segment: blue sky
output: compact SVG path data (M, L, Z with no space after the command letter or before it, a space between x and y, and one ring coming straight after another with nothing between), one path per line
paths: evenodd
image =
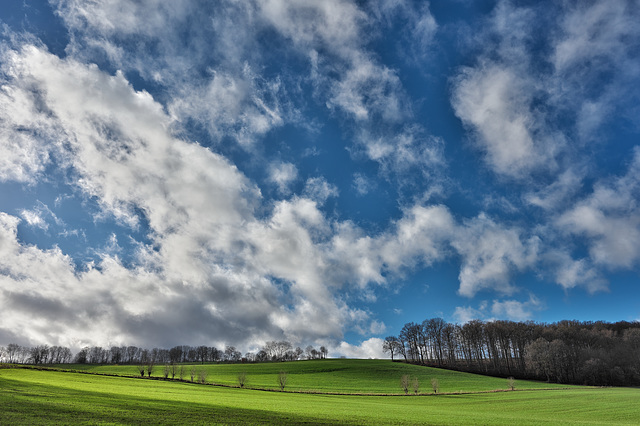
M381 356L381 338L398 333L404 323L438 317L459 324L474 318L546 321L569 320L640 320L640 26L640 4L636 1L405 1L355 2L335 0L310 1L98 0L7 1L0 11L0 288L0 344L173 346L179 344L234 345L243 351L255 350L269 340L287 339L298 345L326 345L333 356Z

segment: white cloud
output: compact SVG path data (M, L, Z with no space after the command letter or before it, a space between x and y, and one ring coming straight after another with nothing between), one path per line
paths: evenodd
M321 204L325 202L328 198L333 197L337 197L339 194L338 188L336 186L329 183L322 177L315 178L310 178L306 181L304 191L305 196L312 199Z
M241 71L235 75L222 72L213 72L210 78L200 86L184 87L178 97L172 100L169 106L170 113L180 122L194 120L208 130L210 135L218 142L225 135L231 136L244 148L249 150L259 137L264 135L273 128L281 126L284 122L283 113L280 106L281 87L278 81L266 81L254 74L248 64L245 64Z
M362 231L349 222L337 224L335 233L331 240L327 250L331 260L330 272L335 281L351 282L364 289L371 282L381 284L387 282L382 273L401 274L405 269L414 267L418 264L429 265L447 256L447 241L456 225L449 211L443 206L421 206L417 205L405 210L402 218L396 222L390 230L375 237L364 235Z
M64 171L75 178L74 189L97 200L102 212L135 229L142 211L149 228L150 247L138 243L134 266L127 268L118 261L116 240L102 252L99 263L89 264L85 272L76 273L74 263L57 249L49 252L21 245L16 238L16 218L6 217L8 237L3 239L12 248L2 259L16 271L4 276L3 304L18 300L10 314L18 321L28 314L28 307L46 300L51 306L49 313L42 312L43 324L53 324L52 315L64 312L70 323L80 318L95 318L90 328L85 321L77 321L78 326L50 328L25 337L53 344L67 341L74 334L96 343L133 341L154 344L173 341L172 335L159 332L166 327L190 340L217 339L237 342L284 338L297 341L340 336L347 327L379 333L385 326L365 312L350 307L334 293L343 286L354 284L365 293L370 281L381 282L384 269L396 273L419 262L427 264L443 257L440 249L453 224L449 213L443 206L413 207L394 226L393 232L383 234L377 239L364 238L361 231L349 223L329 223L314 200L297 197L276 203L264 219L258 219L255 213L262 200L259 189L223 157L201 146L178 139L170 133L172 120L150 94L134 90L121 72L112 76L70 58L63 60L35 46L27 45L6 54L9 83L18 92L38 92L46 108L54 112L51 127L65 144L50 146L48 140L40 140L39 150L54 150ZM273 181L284 191L297 175L294 164L280 163L273 170ZM322 180L309 181L309 191L323 197L334 191ZM18 286L19 270L29 271L30 286ZM202 321L208 324L204 329L191 326ZM93 306L100 306L100 312L93 315ZM55 271L56 280L47 281Z
M491 312L495 317L508 319L514 321L524 321L529 320L532 318L534 311L542 310L544 306L540 300L532 294L530 294L529 300L525 302L521 302L516 300L508 300L502 301L494 300L491 307Z
M538 246L539 242L536 236L525 240L522 235L522 231L516 228L504 228L483 214L467 222L464 226L460 227L454 239L451 243L461 256L462 264L459 276L460 286L458 294L472 298L479 290L490 289L506 294L513 294L516 290L511 281L512 274L516 271L521 271L534 265L537 260Z
M358 138L358 142L366 157L381 164L383 173L393 172L399 175L410 174L416 170L420 171L424 178L438 176L442 171L446 163L444 156L444 141L440 138L426 135L421 126L407 126L402 131L394 132L385 131L373 133L366 130L360 130Z
M20 212L20 216L27 222L29 226L39 228L46 231L49 225L42 217L38 211L34 210L24 210L24 209Z
M524 197L527 203L541 208L545 210L552 210L562 208L568 199L576 194L581 188L583 174L571 169L569 169L558 176L557 180L551 184L537 191L527 193Z
M625 1L605 1L561 4L553 14L546 14L536 7L518 7L507 1L498 2L486 30L474 35L476 44L483 50L474 66L461 68L453 82L452 103L456 114L468 128L475 133L474 144L482 152L489 167L498 174L518 179L526 178L539 171L555 173L586 153L574 150L574 143L596 143L598 129L609 120L613 112L637 102L639 94L635 88L640 72L638 56L633 53L637 48L640 31L635 23L640 16L639 9ZM532 41L541 27L550 29L547 49L534 49ZM559 127L566 129L562 134L558 132Z
M557 144L561 140L539 133L540 118L530 108L535 87L520 70L510 68L495 64L491 64L473 68L463 69L456 79L452 103L456 113L461 120L478 133L476 142L482 151L486 153L486 162L498 173L513 177L517 177L535 168L546 167L553 163Z
M171 121L148 93L134 91L121 74L111 76L69 59L62 60L32 45L10 54L13 87L22 91L25 80L42 95L44 104L55 113L57 127L63 131L70 148L56 147L64 165L78 177L76 189L97 199L104 212L135 228L138 221L137 208L145 213L154 248L139 244L136 265L128 270L106 250L99 264L91 265L85 273L75 274L71 260L58 251L45 252L33 247L26 249L16 240L16 218L7 217L7 237L2 240L12 248L2 259L16 270L4 278L4 303L17 298L26 302L16 305L11 314L17 321L27 315L27 296L56 305L51 314L65 311L71 320L77 316L90 317L90 306L101 306L103 311L95 320L96 333L82 321L76 327L60 327L27 338L53 343L63 342L70 334L82 335L94 342L119 341L154 342L173 341L173 337L147 333L167 327L183 334L186 340L219 338L237 342L283 337L339 336L350 321L360 321L349 307L335 298L323 279L323 253L314 245L329 229L313 200L297 199L276 205L272 216L261 222L252 213L261 196L257 188L224 158L200 146L180 140L168 133ZM32 285L20 287L12 276L20 277L28 269ZM187 331L191 324L203 320L208 326ZM274 279L290 281L291 288L281 288ZM43 321L52 324L51 317L43 312ZM55 271L57 279L48 281L52 273L40 270ZM96 295L90 304L88 299L95 291ZM28 249L30 256L20 255ZM40 149L47 149L46 140Z
M280 126L286 121L296 121L297 112L291 108L278 78L265 78L254 71L262 68L261 56L256 49L262 22L256 17L255 4L228 1L207 5L191 0L181 0L168 3L155 0L136 2L121 0L88 3L71 0L56 0L53 5L71 32L71 40L67 50L76 58L88 63L109 60L113 66L126 72L135 70L148 82L161 86L165 92L166 107L175 119L173 126L183 130L190 124L196 123L208 132L214 144L219 143L226 137L236 141L244 150L251 151L258 140L272 129Z
M607 58L622 58L627 57L630 42L640 34L640 30L637 25L637 19L640 12L634 3L621 0L608 0L589 3L579 3L572 5L568 13L563 17L561 26L563 33L555 47L553 55L553 63L557 70L562 72L577 71L574 67L582 67L594 60L598 61Z
M469 306L463 307L456 307L453 314L454 319L457 323L464 324L473 320L477 319L481 319L485 317L486 307L486 303L485 306L478 309Z
M594 293L598 291L606 291L609 285L602 275L601 271L594 267L589 259L584 259L574 260L567 252L560 250L551 250L544 255L553 266L554 280L566 290L568 290L578 286L583 287L590 293Z
M459 323L463 324L473 320L493 321L499 319L507 319L513 321L524 321L531 320L535 312L545 309L544 303L533 294L529 294L529 299L525 301L511 300L494 300L490 303L487 301L480 302L477 308L469 306L461 307L456 307L453 314L454 319Z
M395 71L377 62L363 47L368 37L364 30L370 19L365 12L352 3L339 0L321 1L292 1L271 0L257 4L260 16L281 34L288 39L307 57L311 58L312 76L317 87L323 87L328 96L327 107L338 108L347 113L356 120L367 120L375 116L381 117L386 120L395 121L406 116L407 112L404 103L401 84ZM331 67L335 67L332 74L337 74L338 78L327 78L328 69L324 70L325 54L331 61Z
M343 341L338 345L330 349L330 353L335 357L341 357L363 359L385 359L390 357L382 351L383 339L377 338L371 338L362 342L358 345L354 345Z
M291 192L290 185L298 178L298 170L294 164L285 162L278 162L270 165L269 170L269 180L277 186L280 193L287 194Z
M375 182L371 179L369 179L364 175L360 173L355 173L353 179L353 186L357 193L362 196L365 195L374 189L375 189Z
M613 268L632 268L640 259L640 213L636 195L640 185L640 149L635 148L632 161L626 174L617 178L598 182L594 186L593 192L587 197L579 201L571 208L558 217L556 224L560 229L573 234L585 236L588 240L590 256L594 263Z
M47 110L43 108L38 99L38 94L27 90L21 90L11 85L11 70L6 63L12 56L12 52L3 44L0 48L0 62L2 66L0 70L0 150L2 154L0 158L0 181L13 181L29 183L34 183L42 173L50 160L49 150L43 150L39 141L42 138L50 138L55 132L52 121Z
M371 2L366 5L371 15L375 16L378 22L376 26L390 27L401 21L400 36L396 48L408 63L418 66L429 59L429 54L438 29L438 24L430 11L428 2L417 3L404 0L392 0L388 1Z

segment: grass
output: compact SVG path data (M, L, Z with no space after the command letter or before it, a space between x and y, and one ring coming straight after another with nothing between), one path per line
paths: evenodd
M523 425L546 424L638 424L640 420L639 390L620 388L579 388L433 396L365 396L325 395L262 391L199 385L188 383L21 369L1 369L0 374L0 424L188 424L197 423L220 424L466 424L516 424Z
M256 389L278 389L277 376L279 371L287 372L287 391L311 391L327 393L331 392L361 394L401 394L400 379L404 374L418 378L421 393L431 393L431 378L439 379L440 393L490 391L498 389L507 389L507 380L505 379L399 363L393 363L387 360L326 359L320 360L277 363L242 364L195 364L196 369L207 369L209 382L230 386L237 386L239 373L246 373L247 381L245 387ZM77 364L63 367L84 371L132 376L139 375L134 366L92 365ZM517 380L516 389L560 388L565 386L539 382ZM162 377L163 366L155 366L153 377ZM190 365L185 365L185 378L189 380Z

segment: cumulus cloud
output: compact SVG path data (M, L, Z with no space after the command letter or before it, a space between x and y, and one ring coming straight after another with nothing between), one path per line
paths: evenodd
M616 178L597 182L591 194L578 202L559 216L556 223L560 229L573 234L584 236L588 242L590 256L593 262L612 268L632 268L640 259L640 213L637 201L637 195L640 188L640 149L636 148L626 174Z
M367 5L371 14L376 17L380 25L389 27L396 23L401 21L400 36L396 48L403 53L404 59L408 62L419 66L421 62L427 60L439 26L430 10L428 2L418 3L402 0L372 2Z
M422 56L433 38L437 25L426 4L419 7L407 1L379 8L375 5L358 5L340 0L320 1L283 1L243 2L225 1L207 5L195 0L181 0L165 6L156 0L80 3L70 0L57 0L52 3L72 34L69 52L87 62L101 62L106 56L114 68L135 71L147 81L165 89L168 110L175 120L171 125L184 131L193 123L207 131L213 144L221 144L228 139L234 140L245 150L258 154L260 141L272 130L290 124L306 129L314 126L301 118L304 102L296 102L301 87L311 84L316 102L344 119L344 130L349 133L355 128L370 129L357 138L363 154L389 168L410 164L432 174L443 164L442 140L389 127L402 125L413 118L412 107L396 70L384 64L370 48L370 42L380 36L376 29L382 21L392 18L409 23L402 46L410 46L410 57ZM289 52L308 62L308 77L295 78L285 71L278 73L264 71L271 55L277 55L278 50L262 46L266 32L286 44ZM141 10L152 10L149 16Z
M587 71L579 69L590 63L599 62L608 58L628 58L633 55L626 46L635 37L640 34L640 30L636 24L639 11L636 3L620 0L600 1L587 4L576 3L571 6L569 11L562 19L562 34L554 49L552 60L557 70L564 71L574 67L573 71Z
M527 239L522 235L522 231L516 228L504 228L486 216L482 214L476 218L467 222L458 232L452 244L461 256L462 264L459 276L460 286L458 291L461 296L473 297L479 290L490 289L506 294L511 294L516 290L511 281L512 274L516 271L521 271L534 265L537 259L538 243L538 238L534 236Z
M416 125L407 127L401 131L395 131L391 132L387 130L372 132L364 129L359 132L358 143L367 158L379 162L384 173L394 173L401 176L406 173L410 174L416 171L421 172L423 178L438 176L444 168L446 163L444 159L444 141L437 137L426 135L421 127Z
M361 196L365 195L375 188L375 182L368 178L364 175L360 173L356 173L353 177L353 188L356 190L357 194Z
M203 147L174 138L166 129L170 128L170 119L148 93L134 91L121 74L112 76L69 59L62 60L35 46L25 46L9 55L12 83L18 90L27 79L42 94L44 103L56 113L58 128L62 129L70 148L56 147L69 172L76 176L76 190L96 198L104 212L133 228L139 226L138 212L142 211L149 226L153 247L140 244L134 269L127 269L106 250L99 264L88 265L90 271L76 275L71 260L58 251L43 252L32 246L30 259L55 263L59 278L45 288L46 298L73 317L88 314L89 299L93 293L104 311L95 321L102 333L80 333L103 343L110 333L120 341L133 340L141 342L172 341L173 337L162 338L158 333L163 326L179 331L202 319L208 326L183 336L196 341L196 335L231 341L260 340L263 336L338 335L354 315L350 308L335 298L321 279L322 258L312 239L325 231L324 219L313 201L300 199L280 204L265 223L255 218L253 211L260 198L260 191L227 160ZM16 239L17 218L6 217L7 244L11 244L13 256L7 255L2 259L18 268L32 271L33 288L19 287L15 279L5 287L5 301L28 294L43 299L36 267L12 259L24 250ZM77 326L52 332L45 341L54 343L74 334L83 323ZM291 282L291 289L281 288L270 276ZM60 287L54 284L66 278L69 282ZM44 336L28 336L35 341Z
M323 1L293 1L271 0L259 3L258 10L263 19L289 40L311 60L312 76L317 87L323 86L329 95L327 106L331 108L339 108L357 120L366 120L375 116L390 120L397 120L406 116L406 110L401 83L395 71L376 61L370 53L366 51L365 46L367 36L364 30L371 21L365 12L352 3L339 0ZM337 67L338 78L328 78L324 64L326 59L319 52L325 52L331 60L331 67Z
M46 231L48 228L48 223L43 218L38 211L32 210L23 210L19 213L29 226L32 226Z
M328 198L333 197L337 197L339 194L338 188L336 186L329 183L324 178L320 177L310 178L306 181L304 191L305 196L316 201L321 204L325 202Z
M50 160L50 150L43 150L39 141L42 138L49 138L55 133L49 113L38 98L38 94L30 91L17 89L10 84L11 72L3 59L0 77L0 149L3 153L0 157L0 181L14 181L34 184ZM5 45L0 50L0 57L4 59L12 55Z
M245 149L250 150L258 139L273 128L281 126L284 122L283 113L280 104L282 95L279 81L268 81L257 76L246 63L240 73L228 74L223 71L212 73L208 80L192 87L183 87L180 94L172 100L169 108L172 115L180 122L195 121L208 130L209 134L218 142L225 136L230 136Z
M184 131L189 124L196 123L207 131L213 143L221 143L223 139L230 138L250 152L258 140L272 129L281 126L286 121L295 121L296 111L291 108L278 77L268 78L255 72L264 65L255 49L262 26L255 16L256 5L251 3L219 2L208 4L193 0L182 0L166 4L157 0L97 2L86 4L68 0L58 0L52 3L70 31L71 41L67 50L82 61L102 63L106 58L116 69L136 72L149 83L164 88L166 107L175 119L173 126Z
M373 237L364 234L361 229L348 222L337 224L335 234L331 239L329 252L332 260L331 274L336 276L337 281L353 281L363 289L370 282L382 284L386 283L385 272L398 274L407 268L412 268L419 264L428 265L444 258L447 253L447 242L455 226L455 221L445 206L426 206L415 205L405 211L403 216L389 231Z
M583 174L573 169L569 169L558 176L557 180L549 185L537 191L528 192L524 197L526 202L530 204L541 208L545 210L552 210L562 208L568 200L580 190L582 184Z
M590 259L585 258L576 260L567 252L560 250L550 250L545 254L548 264L552 265L551 269L554 274L554 280L566 290L576 287L583 287L590 293L594 293L598 291L606 291L608 288L608 281L602 276L602 272L595 267Z
M508 300L502 301L494 300L491 307L491 314L500 318L506 318L515 321L523 321L530 320L535 312L544 308L544 306L540 300L532 294L531 294L528 301L522 302L515 300Z
M453 316L457 323L464 324L473 320L485 318L487 307L488 305L486 301L483 301L478 308L474 308L470 306L460 307L456 307L453 313Z
M478 132L477 142L486 155L486 160L493 169L499 173L514 176L533 167L547 164L550 159L548 151L535 149L533 130L537 120L527 106L531 103L531 88L526 87L529 82L523 81L519 73L496 66L486 66L478 69L467 68L457 78L454 97L452 101L457 114L460 118Z
M383 353L382 348L383 344L383 340L379 338L371 338L362 342L358 345L354 345L343 341L341 343L330 350L331 356L340 357L367 359L384 359L388 358L388 355Z
M564 290L581 287L592 293L608 288L600 268L634 268L639 262L640 221L636 205L640 156L637 149L625 176L594 180L587 162L574 162L623 103L637 98L637 48L637 9L622 1L558 5L558 16L500 1L488 21L490 29L477 35L479 58L458 70L451 82L451 104L489 168L509 183L529 183L519 205L515 196L493 198L512 216L528 206L553 223L537 227L476 212L458 216L433 194L444 195L445 139L428 133L424 117L417 118L398 71L372 49L384 25L406 24L400 32L413 41L405 53L425 62L439 28L427 5L397 0L371 4L340 1L206 2L183 0L168 3L157 0L94 2L52 0L53 7L70 33L65 58L51 54L39 43L12 40L0 46L0 180L34 187L52 170L64 177L64 190L93 207L85 212L101 223L113 223L130 232L127 264L121 260L125 240L114 233L94 251L94 261L83 264L56 247L46 250L24 243L18 234L18 226L72 232L45 204L30 204L0 215L0 305L9 319L0 330L0 336L20 331L28 342L72 345L118 343L168 345L183 342L258 346L266 340L340 342L346 329L373 336L385 332L386 325L358 303L376 301L378 286L393 286L413 271L448 259L459 266L459 295L470 299L490 291L509 298L457 308L453 316L464 322L474 317L525 320L544 307L539 299L511 300L518 291L517 273L545 270ZM411 197L400 196L398 215L372 230L328 210L341 192L318 171L307 174L307 163L294 163L298 151L308 163L322 160L323 147L284 147L281 160L268 164L263 157L274 154L273 129L320 128L302 119L300 111L319 107L341 126L353 160L375 161L379 177L397 176L396 191L411 186ZM335 354L382 357L379 338L357 344L335 343ZM376 187L371 175L349 172L358 195L370 194ZM543 50L531 44L539 18L552 29ZM291 69L274 67L270 60L281 53L285 44ZM260 188L276 188L278 200L264 200ZM580 254L565 239L586 243L589 255ZM602 74L613 75L615 83L602 85ZM559 116L571 129L560 132ZM590 195L579 193L594 181ZM27 320L34 310L41 314L35 321ZM629 96L617 96L628 86Z
M437 25L426 4L417 12L410 3L401 2L397 4L360 9L351 3L342 1L284 2L280 0L262 2L259 9L263 18L294 44L309 60L311 68L311 77L318 98L325 99L324 104L331 110L336 110L350 118L348 127L355 127L359 151L368 158L382 164L387 171L402 172L413 167L428 174L437 174L444 163L443 140L426 134L418 124L409 125L405 128L397 128L402 124L413 119L413 112L404 88L396 71L380 63L374 54L367 49L367 43L372 38L379 20L384 20L397 15L410 22L411 42L417 44L416 50L424 50L431 41Z
M487 165L498 174L518 179L525 178L539 171L556 173L562 158L578 155L571 144L592 142L598 129L617 108L637 99L638 93L635 89L625 92L631 81L638 78L639 59L628 43L637 46L638 27L632 24L639 16L638 8L625 1L608 2L604 1L559 4L557 13L550 15L535 7L518 7L507 1L498 2L488 29L480 34L479 39L486 47L473 66L462 67L454 79L451 101L457 116L475 133L474 144L484 154ZM534 49L531 42L539 25L556 29L548 40L547 50ZM558 116L570 120L571 130L560 133ZM603 80L603 73L616 77ZM551 57L545 56L546 51L553 52Z
M294 164L285 162L279 162L271 165L269 169L269 180L277 186L280 193L286 194L291 192L289 186L298 178L298 170Z
M68 336L79 336L96 343L133 341L154 344L173 341L175 336L162 334L162 328L181 333L186 340L247 342L282 337L296 341L341 336L346 324L369 333L380 333L385 325L365 312L348 306L334 291L350 281L365 289L369 280L383 282L382 270L398 272L416 262L429 263L441 257L439 246L452 225L449 213L442 206L412 208L395 225L394 232L383 234L378 241L350 238L363 233L348 223L330 224L316 204L336 191L320 178L306 182L309 198L296 197L276 203L268 216L259 220L256 211L261 202L260 190L228 160L199 145L176 138L171 133L171 118L148 92L134 90L121 72L111 75L69 58L63 60L34 45L26 45L6 53L7 76L17 92L30 90L39 93L43 104L56 114L51 126L66 143L52 146L45 140L40 140L42 150L54 149L60 164L73 179L75 190L98 201L102 215L109 215L131 229L139 229L142 214L148 227L149 246L138 242L133 264L125 267L118 258L117 238L101 252L100 260L86 265L86 270L78 273L71 259L58 249L46 251L17 242L17 217L4 215L6 252L3 261L14 266L11 273L4 275L3 304L13 303L11 328L18 326L31 307L47 302L48 308L41 310L43 324L51 324L55 315L61 315L71 326L27 335L30 340L69 344ZM296 176L294 164L280 163L273 168L272 179L284 191ZM351 253L339 258L341 244L347 249L363 250L363 263ZM30 286L18 285L27 270ZM24 214L25 219L37 223L34 214ZM191 327L202 320L206 327Z
M480 57L476 66L463 68L454 80L454 87L451 100L456 114L468 127L476 133L475 143L485 155L485 161L496 173L517 178L527 174L537 168L548 168L553 165L556 153L564 142L562 138L546 127L545 118L533 105L535 95L540 89L536 76L527 71L532 60L526 45L531 35L524 30L531 27L535 16L530 10L516 8L505 2L500 2L493 13L491 29L485 37L498 37L497 46L491 43L492 53L494 48L498 56L488 53Z
M459 323L463 324L476 319L487 321L492 321L498 319L507 319L513 321L526 321L531 319L536 312L545 309L544 303L534 295L530 293L529 299L525 301L511 300L493 300L490 304L487 300L483 301L475 308L471 306L456 307L453 314L454 319Z

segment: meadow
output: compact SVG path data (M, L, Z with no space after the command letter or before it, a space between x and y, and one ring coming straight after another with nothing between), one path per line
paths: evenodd
M287 374L286 391L355 394L403 394L399 379L404 375L408 375L412 380L417 377L420 388L419 393L431 393L431 379L438 379L441 393L490 391L507 388L507 379L493 377L381 360L333 359L303 361L245 364L184 364L184 379L189 381L191 366L197 372L203 370L207 372L207 382L228 386L238 386L238 375L245 372L247 388L272 390L279 389L277 381L278 373L284 370ZM105 365L73 364L58 366L62 368L97 373L130 376L140 376L135 365ZM566 386L533 381L516 381L517 389L567 388ZM156 364L151 377L162 377L164 366Z
M254 387L263 384L276 389L277 371L288 370L291 386L287 385L286 390L311 390L310 384L320 391L352 393L356 386L360 393L394 393L398 395L344 395L270 391L118 376L107 376L69 372L23 369L0 369L0 424L191 424L196 423L219 424L422 424L640 424L639 389L619 388L560 387L544 383L517 381L515 391L486 392L506 388L506 380L373 360L326 360L286 363L242 365L209 365L211 380L231 385L242 366ZM398 383L401 374L420 375L419 369L425 370L425 380L436 375L441 382L441 394L433 395L430 388L422 389L423 395L403 395ZM131 366L84 366L93 370L111 369L108 373L123 371ZM445 394L450 391L471 393ZM353 385L358 379L362 386Z

